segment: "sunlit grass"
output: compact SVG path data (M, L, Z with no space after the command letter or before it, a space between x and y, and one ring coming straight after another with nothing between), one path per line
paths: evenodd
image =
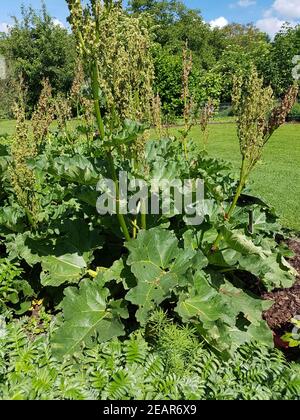
M300 231L300 125L294 124L286 124L277 131L265 148L262 160L257 166L251 175L250 182L252 189L254 193L261 196L266 199L270 205L274 206L282 221L285 226L295 230ZM239 145L237 137L235 124L210 125L210 137L208 147L208 152L211 156L222 158L231 162L235 170L239 171L241 159L239 151ZM191 131L190 137L199 142L200 147L203 147L201 130L197 127ZM173 128L169 131L175 135L178 131Z

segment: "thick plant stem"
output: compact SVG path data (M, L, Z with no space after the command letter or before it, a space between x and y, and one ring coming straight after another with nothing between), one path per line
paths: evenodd
M187 139L188 138L184 137L183 142L184 152L185 158L188 162L188 152L187 143Z
M33 217L32 216L29 210L28 209L24 209L25 211L26 216L29 224L32 229L35 229L36 228L36 224Z
M118 220L126 240L127 242L131 239L124 216L120 212L120 193L118 180L117 175L115 168L113 157L111 152L107 150L106 155L109 168L110 174L115 184L116 194L116 211ZM102 117L99 103L100 99L99 94L99 85L98 68L96 63L94 63L91 70L92 78L92 87L94 102L95 111L96 117L99 133L101 138L104 139L105 135L105 129Z
M109 164L110 173L115 184L116 192L116 211L118 220L126 240L126 241L130 241L131 238L129 232L125 219L123 214L120 213L120 195L119 184L114 164L113 157L111 153L112 152L107 152L106 157L107 155L108 166Z
M136 239L137 233L137 218L134 218L136 219L132 222L133 224L133 231L132 235L133 239Z
M147 217L146 210L147 206L145 201L143 200L142 199L140 203L141 205L140 211L141 217L141 227L143 230L147 230ZM133 235L134 239L136 236L136 230L137 226L136 223L136 219L134 223ZM137 169L135 160L133 157L132 164L135 169Z
M147 230L147 216L145 210L145 203L142 203L141 212L141 226L143 230Z
M99 84L98 79L99 81L98 72L98 67L96 63L94 63L91 70L92 76L92 87L94 103L97 125L98 125L99 133L102 139L104 139L105 135L105 130L100 108L99 101L100 101L99 90Z
M243 159L240 174L240 180L233 200L225 216L226 220L229 221L236 207L239 198L242 192L246 182L248 174L247 175L246 166L246 161L244 156ZM216 251L218 249L220 241L222 240L222 234L220 231L212 247L212 251Z
M240 179L238 187L232 203L228 211L226 216L227 220L230 220L233 213L235 209L239 198L242 192L246 182L247 176L245 169L245 158L243 158L243 160L241 170Z

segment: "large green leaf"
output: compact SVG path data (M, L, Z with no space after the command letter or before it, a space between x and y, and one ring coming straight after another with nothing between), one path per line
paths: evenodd
M96 279L104 285L114 280L116 283L122 283L125 290L129 290L132 287L136 286L136 282L134 277L129 268L125 263L122 258L115 261L112 266L108 268L104 267L97 267L97 274Z
M210 253L208 257L211 264L222 267L234 267L241 270L247 271L259 278L269 291L275 288L283 288L290 287L294 284L296 272L284 258L281 254L276 243L272 239L273 246L266 240L260 240L259 245L254 244L254 242L240 231L236 230L231 231L223 227L223 240L219 252Z
M253 209L253 206L241 207L237 207L230 221L231 226L238 227L246 226L247 230L251 231L251 235L279 232L280 230L280 226L275 216L269 211L262 210L261 206L256 205ZM250 214L252 214L252 224L251 221Z
M70 157L66 156L62 156L54 159L51 166L50 171L51 173L64 179L70 182L77 183L83 185L96 185L99 179L99 173L96 167L92 164L90 160L83 156L77 155Z
M148 163L152 164L158 161L158 160L163 161L167 161L174 160L181 156L181 152L182 150L180 142L176 141L173 137L161 139L159 141L155 140L150 140L146 142L145 149L145 156ZM181 159L182 163L187 163L185 161Z
M268 257L262 258L258 256L253 255L243 256L239 257L239 268L250 272L261 280L269 292L276 288L287 288L291 287L295 283L296 277L296 271L287 262L281 255L279 252L274 251L274 253Z
M16 205L11 205L13 206L7 206L0 208L0 232L6 234L8 234L12 232L23 232L24 230L24 212L21 208Z
M148 313L164 300L171 296L171 292L176 290L179 286L187 285L187 271L192 264L193 260L197 252L191 249L183 250L178 247L178 241L173 232L158 228L155 228L148 231L141 231L138 235L137 239L127 243L130 254L127 262L131 269L137 280L137 286L131 289L126 296L129 301L139 306L136 316L138 320L141 324L145 324L148 317Z
M240 345L246 342L257 341L272 345L272 334L265 323L262 319L262 312L271 306L272 302L266 301L250 296L242 290L235 287L224 279L221 284L215 286L209 282L203 272L196 272L194 279L194 287L190 289L188 293L183 293L180 297L176 310L184 322L192 322L196 325L204 339L211 345L220 351L232 352Z
M92 227L87 221L79 219L73 220L65 220L59 228L60 234L61 236L57 242L57 248L60 253L65 252L69 252L72 250L80 255L82 255L87 263L91 263L91 258L94 250L102 248L104 242L104 238L100 235L100 231Z
M262 320L262 312L268 309L272 306L272 302L253 297L248 294L241 289L234 287L230 282L226 281L219 288L218 292L221 296L223 304L226 304L226 310L222 314L221 319L225 322L229 324L235 324L235 319L239 314L243 314L244 318L254 325L258 325Z
M270 255L270 251L266 251L261 247L257 246L241 232L236 230L231 231L231 230L224 228L222 230L223 237L227 244L234 250L242 254L250 255L252 254L261 256Z
M48 238L28 233L16 235L14 242L9 245L10 257L24 258L29 265L34 265L41 262L42 268L41 279L42 285L57 287L64 283L78 283L84 274L88 265L93 261L93 251L102 247L104 241L98 230L93 228L89 223L79 219L73 220L66 220L56 225L55 229L56 235L52 235Z
M124 328L120 318L127 318L128 314L123 301L114 301L112 304L108 303L109 291L105 288L98 281L84 280L80 283L80 288L70 287L65 290L65 297L62 304L64 318L64 322L55 333L52 339L52 348L55 355L60 358L67 354L73 354L84 344L88 345L96 336L98 341L103 342L110 340L111 338L120 336L124 334Z
M227 244L233 249L238 252L237 256L238 264L238 268L248 271L258 277L264 284L266 288L270 291L276 288L282 288L291 287L295 281L296 272L287 262L275 246L271 247L267 240L260 240L260 246L255 245L252 241L238 231L229 232L228 230L224 230L224 238Z
M199 319L203 323L219 320L223 310L221 297L214 288L210 286L202 272L199 271L195 274L194 283L196 293L194 295L187 299L185 294L181 295L178 305L176 309L184 321L188 323L191 318Z
M123 145L125 144L129 144L135 141L139 135L143 134L143 133L147 127L144 125L134 121L126 119L124 122L122 129L117 133L113 134L108 140L110 148L112 146L110 145L117 146Z
M42 267L43 271L41 274L41 282L43 286L50 286L57 287L65 283L73 283L77 282L81 279L84 274L86 267L86 263L83 257L77 254L64 254L66 255L56 256L52 255L44 257L42 257Z

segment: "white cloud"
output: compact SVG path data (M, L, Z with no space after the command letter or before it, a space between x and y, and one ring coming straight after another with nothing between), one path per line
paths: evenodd
M56 26L58 26L62 28L65 28L65 25L58 19L54 18L53 20L53 24Z
M255 0L240 0L235 3L228 4L231 9L235 9L240 7L241 8L247 8L251 6L253 6L257 4L257 1Z
M210 26L213 28L222 28L228 25L229 23L229 21L224 17L222 16L210 21Z
M282 20L276 17L266 17L256 22L256 26L261 30L265 32L270 35L270 36L273 40L274 37L280 30L285 23L286 23L290 24L288 25L294 27L298 25L300 23L295 21L291 21L287 22L286 20Z
M283 18L292 19L299 19L300 17L300 0L275 0L274 5L273 3L272 9Z
M237 3L237 4L239 7L246 8L256 4L256 0L239 0Z
M262 18L256 22L256 26L263 31L266 32L273 38L275 35L287 21L293 26L299 25L298 19L300 19L300 0L275 0L270 8L265 11Z
M266 17L257 21L256 25L261 31L265 32L270 35L272 39L281 28L285 21L280 19L276 17L270 17Z
M0 22L0 32L8 33L9 29L10 26L6 23L4 22Z

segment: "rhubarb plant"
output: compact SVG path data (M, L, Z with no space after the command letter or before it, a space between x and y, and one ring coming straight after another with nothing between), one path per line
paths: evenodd
M247 181L252 171L261 158L264 148L276 130L285 122L287 117L296 101L299 88L297 83L290 87L284 96L280 104L276 105L271 87L265 87L263 79L259 77L257 70L252 66L248 74L235 78L232 100L235 112L237 116L237 131L242 159L239 182L232 202L225 214L225 220L230 220ZM213 246L213 250L217 249L222 238L222 233L220 232Z
M285 258L291 254L276 240L283 232L273 211L265 202L244 189L248 177L261 156L264 146L274 132L282 123L295 98L296 88L292 87L279 106L274 108L272 90L264 87L254 68L246 79L236 82L235 95L242 164L239 180L235 178L228 163L210 157L191 142L184 148L181 137L147 140L145 129L150 120L147 115L151 103L152 63L149 64L151 38L140 20L123 12L119 2L92 0L86 9L79 0L68 0L72 28L77 41L78 53L86 71L87 103L93 103L93 121L95 132L87 137L62 131L59 136L49 129L46 116L43 138L37 149L29 135L24 112L21 107L16 134L11 147L0 147L1 192L0 233L8 262L22 265L29 287L9 282L3 293L8 313L16 309L17 299L28 304L33 299L45 302L46 309L55 315L56 321L51 339L55 356L60 359L120 336L127 338L135 329L150 328L153 311L164 311L175 322L193 329L197 335L223 357L234 354L240 345L254 342L273 347L272 333L263 319L263 313L273 303L264 301L258 292L292 286L296 274ZM154 182L178 180L184 192L187 188L185 181L190 180L191 194L186 208L195 210L200 222L192 225L188 214L179 210L177 199L178 189L172 187L166 204L164 200L164 189L155 195L156 212L146 212L153 197L149 192L145 200L138 199L133 214L124 214L121 181L125 172L129 181L139 180L150 192ZM108 179L113 182L115 212L103 214L97 211L98 196L111 192L104 182ZM186 136L189 130L189 103L186 83ZM196 180L202 180L205 186L203 196L197 196ZM128 188L127 202L134 200L136 191ZM26 210L26 203L32 195L30 208ZM32 187L30 191L23 186L25 181ZM124 98L120 96L120 87L124 86ZM117 72L121 62L125 72ZM12 168L17 169L17 174L12 174ZM86 133L90 134L90 121ZM233 198L232 204L224 211Z

